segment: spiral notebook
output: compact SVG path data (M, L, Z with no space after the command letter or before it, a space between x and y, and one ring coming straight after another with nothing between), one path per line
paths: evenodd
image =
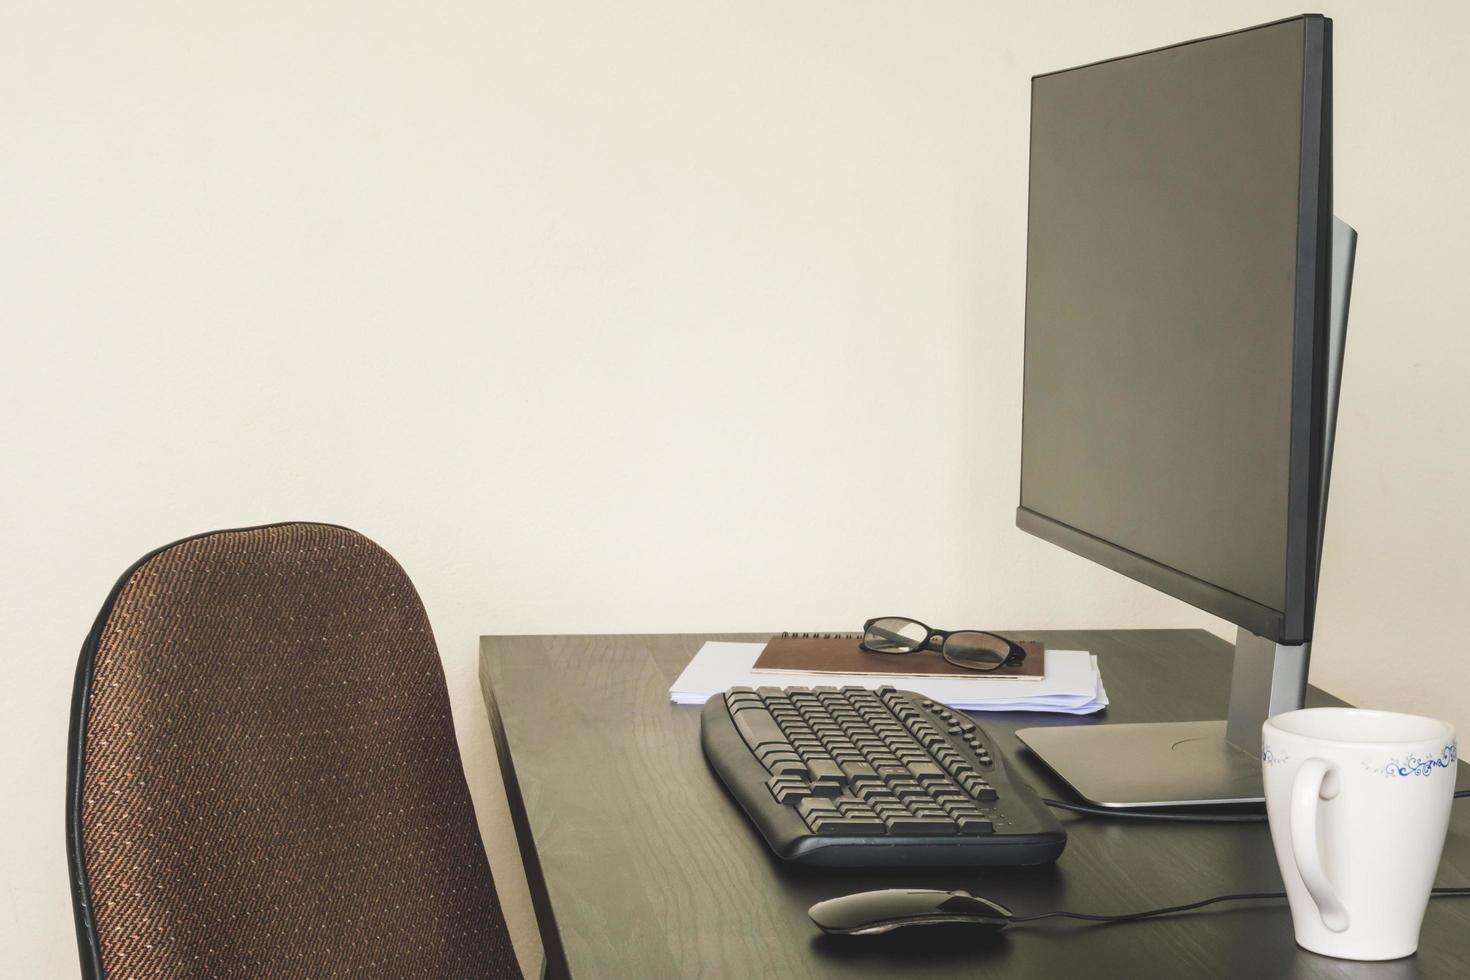
M1022 664L1002 667L993 671L981 672L953 665L936 652L927 651L903 655L876 654L860 649L861 633L792 633L788 632L772 638L766 645L750 670L756 673L875 675L898 677L936 677L1009 679L1038 681L1045 677L1045 648L1041 642L1026 640L1014 640L1027 652Z

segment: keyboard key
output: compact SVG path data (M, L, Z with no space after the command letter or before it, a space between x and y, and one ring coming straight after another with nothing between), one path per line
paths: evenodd
M916 779L922 781L924 777L931 776L943 778L945 774L941 767L932 761L910 762L908 768L912 776Z
M795 805L798 801L811 797L811 787L804 785L792 785L782 787L773 791L773 795L778 803L785 805Z
M884 821L889 834L899 834L937 836L955 835L957 827L946 817L918 817L914 816L900 817L894 816Z
M804 781L790 778L777 776L767 782L768 788L778 803L785 805L795 805L798 801L811 797L811 789Z
M752 708L734 713L732 717L736 727L747 744L753 752L765 745L773 743L788 744L785 736L769 713L763 708Z
M961 834L994 833L993 821L981 816L961 815L954 820Z
M838 812L836 805L833 800L812 797L801 801L797 806L798 813L809 823L814 818L820 816L836 816Z
M785 759L792 759L799 758L798 754L789 743L781 742L770 742L757 749L754 754L768 769L773 762L781 761Z
M831 835L853 836L862 835L882 835L887 831L884 822L874 817L827 817L812 821L809 825L816 834L824 836Z
M978 799L985 800L994 800L998 798L996 790L981 777L971 774L966 774L958 777L959 785L968 793Z
M816 757L807 760L812 782L826 782L833 781L839 784L846 783L846 778L840 766L831 758Z

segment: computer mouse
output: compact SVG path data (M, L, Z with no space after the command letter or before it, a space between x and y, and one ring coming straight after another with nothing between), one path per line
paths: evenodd
M963 891L947 891L928 889L885 889L851 894L817 903L808 910L813 922L826 933L837 935L869 935L883 933L907 926L958 923L975 925L994 931L1005 928L1012 916L1011 910Z

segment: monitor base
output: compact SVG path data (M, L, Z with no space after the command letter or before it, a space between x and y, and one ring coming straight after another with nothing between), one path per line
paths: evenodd
M1261 803L1264 797L1260 758L1226 741L1226 721L1038 727L1016 731L1018 738L1089 803L1103 807L1130 808Z

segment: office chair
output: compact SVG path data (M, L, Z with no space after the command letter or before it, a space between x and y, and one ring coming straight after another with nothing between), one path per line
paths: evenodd
M352 530L323 524L292 523L200 534L153 551L130 568L113 588L82 648L74 691L68 761L67 845L83 976L90 978L520 977L462 770L442 669L424 608L403 569L378 545Z

